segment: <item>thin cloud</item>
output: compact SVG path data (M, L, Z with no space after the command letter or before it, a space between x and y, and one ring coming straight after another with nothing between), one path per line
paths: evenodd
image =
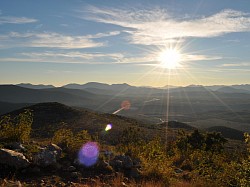
M92 39L97 38L101 38L106 37L119 35L120 33L120 31L111 31L113 32L103 33L98 33L94 35L86 35L86 38L91 38Z
M52 52L34 53L35 52L27 53L21 53L22 56L24 56L32 58L63 58L67 60L77 59L80 60L94 60L102 58L106 58L113 59L123 58L123 55L119 53L97 53L99 52L93 53L88 53L76 51L74 52Z
M46 51L41 53L35 52L13 54L13 57L4 58L0 58L0 62L39 62L60 63L70 63L91 64L116 64L147 65L148 63L152 63L156 64L157 63L154 56L150 55L141 56L137 57L132 56L128 56L121 53L89 53L76 51L74 52L58 52Z
M20 24L33 23L39 21L37 20L32 18L22 17L5 16L4 16L0 16L0 24Z
M59 63L68 63L87 64L109 64L116 63L119 59L123 58L123 54L117 53L86 53L77 51L73 52L54 52L48 51L46 52L38 53L34 52L26 53L13 54L13 57L1 58L0 57L0 62L38 62Z
M204 61L215 60L219 60L224 58L220 56L215 56L201 55L185 54L183 54L182 57L182 61L187 61L185 62L190 61Z
M228 63L220 65L220 67L243 67L250 66L250 62L245 62L247 63Z
M149 55L148 56L134 57L126 57L118 58L116 63L121 64L147 64L151 62L156 62L156 58L152 57L154 56Z
M93 64L120 64L143 65L157 66L160 63L157 59L159 54L154 53L150 54L141 54L141 56L136 56L127 54L119 53L104 53L98 52L90 53L77 51L73 51L69 52L64 50L57 51L53 51L35 52L27 52L12 54L12 57L0 58L0 62L39 62L62 63L70 63ZM200 61L215 60L223 58L218 56L194 55L182 54L182 58L181 61L184 62ZM188 66L188 64L185 65Z
M0 58L0 62L22 62L27 63L25 62L36 63L50 63L67 64L107 64L107 62L89 62L87 61L85 62L77 60L70 60L70 61L68 60L66 61L62 59L55 59L39 58L41 59L37 58L24 58L14 57L11 57L7 58Z
M103 23L117 25L123 27L126 32L130 34L129 41L134 44L153 45L163 45L172 40L177 40L181 38L195 37L202 38L217 37L228 33L239 32L250 32L250 14L239 11L229 9L221 11L213 15L194 18L187 17L182 19L178 19L173 16L163 9L143 10L135 10L137 9L130 10L107 8L100 8L91 6L81 12L83 14L82 19L86 19Z
M0 35L1 42L1 46L0 47L4 48L19 47L37 47L58 48L70 49L101 47L106 45L106 43L104 42L97 42L92 39L99 38L116 35L120 33L118 32L103 33L99 33L95 35L77 36L61 34L53 32L37 33L30 32L26 33L11 32L11 33L4 35Z

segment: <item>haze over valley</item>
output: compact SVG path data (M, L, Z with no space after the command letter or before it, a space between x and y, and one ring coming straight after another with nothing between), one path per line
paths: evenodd
M131 86L127 84L108 84L93 82L83 84L70 84L60 87L41 85L24 84L12 85L0 85L1 109L0 107L1 115L20 108L38 103L49 102L58 102L72 107L89 109L93 111L111 114L122 107L121 105L123 101L128 101L130 105L129 109L120 110L116 115L124 116L136 119L145 123L156 124L166 121L177 121L186 123L194 127L205 130L205 129L218 126L223 126L246 132L250 132L250 85L214 86L210 86L192 85L184 87L154 88L155 87L141 87Z

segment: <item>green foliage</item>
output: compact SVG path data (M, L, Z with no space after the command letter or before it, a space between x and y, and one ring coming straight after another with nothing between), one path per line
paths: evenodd
M226 140L222 137L220 133L210 133L202 134L197 131L192 132L189 136L182 132L179 133L179 137L175 143L177 149L171 148L175 151L175 155L173 157L175 165L182 168L184 170L189 170L192 182L195 183L202 180L204 184L215 184L219 186L250 186L250 159L243 154L242 157L239 157L240 153L229 153L222 151ZM246 143L249 143L249 137L246 133ZM232 154L236 154L235 156Z
M0 121L0 129L1 129L0 133L0 137L1 141L10 142L14 141L27 142L30 140L31 126L33 122L33 118L32 114L30 110L25 110L24 112L19 114L18 116L13 119L9 116L3 116Z
M59 145L63 148L69 153L74 153L78 151L83 144L91 140L91 137L86 130L83 130L75 134L69 129L59 129L59 130L55 132L53 138L52 137L52 142Z
M26 142L29 141L30 137L31 130L32 130L31 126L33 122L33 117L30 111L26 110L25 112L19 115L18 116L18 122L16 127L17 129L16 136L20 138L18 139L22 142Z
M235 176L236 178L237 183L238 181L239 186L250 186L250 135L247 133L244 134L245 138L245 141L247 145L247 158L243 159L241 162L241 163L236 164L237 170L237 172Z
M176 145L183 155L184 154L188 151L188 149L194 150L198 149L203 150L215 152L219 152L223 150L223 145L228 141L219 133L215 132L203 134L201 133L197 130L195 130L189 135L184 134L186 133L180 132L179 133L179 137L176 142Z
M120 143L125 144L136 144L140 142L143 138L142 137L142 133L143 133L140 128L128 127L130 128L125 129L122 133L120 137Z
M138 158L141 160L143 168L142 173L146 178L153 180L159 180L164 181L166 185L169 181L169 177L172 170L171 166L171 163L166 153L166 147L162 140L158 137L155 138L151 140L146 141L144 136L143 138L144 133L138 128L129 128L125 129L120 137L120 143L118 147L117 146L118 151L124 153L128 153L134 158Z
M247 149L249 158L250 160L250 135L247 133L244 134L245 138L245 142L247 145Z
M210 150L212 151L221 152L219 151L223 150L223 146L227 141L221 134L221 133L214 132L212 133L207 133L206 136L205 143L206 147L204 148L208 151Z
M137 155L142 161L143 168L143 173L144 175L153 179L164 180L165 182L169 182L169 179L172 171L171 162L171 161L167 155L166 148L165 144L162 141L159 137L157 137L152 140L148 142L146 142L139 147L140 151L141 152Z
M197 131L195 131L189 135L186 135L184 132L180 132L178 138L175 143L176 147L177 148L171 147L171 151L174 151L175 155L171 153L174 165L184 170L188 170L189 172L190 179L193 184L201 182L202 186L205 184L211 184L211 186L240 186L244 187L246 186L250 186L250 162L249 151L247 155L243 154L240 152L228 152L222 151L226 140L218 133L210 133L202 134ZM246 142L249 148L250 138L248 134L245 134Z
M192 148L193 149L202 149L204 145L205 141L205 136L202 134L197 130L196 130L187 137L187 142Z
M143 132L138 128L129 127L124 130L119 137L119 143L118 148L117 146L118 151L127 153L131 153L135 156L137 156L140 151L138 148L143 142L143 138L142 136Z
M63 147L69 148L71 143L73 140L73 134L71 130L69 129L61 129L57 130L54 134L53 139L52 137L52 142L59 145Z

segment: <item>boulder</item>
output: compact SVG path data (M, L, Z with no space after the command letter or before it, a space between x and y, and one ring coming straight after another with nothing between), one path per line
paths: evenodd
M122 161L118 160L114 160L116 159L110 161L110 165L117 171L119 171L123 169L123 165Z
M13 187L22 187L22 185L20 181L13 181L4 179L3 184L2 182L2 186Z
M135 158L134 160L133 158L133 167L140 168L141 168L141 160L139 158Z
M110 161L110 165L114 168L118 170L121 169L131 169L133 166L133 162L131 158L129 157L131 156L122 155L118 155L116 156L115 156L113 160Z
M127 187L126 183L125 182L121 182L121 186L123 187Z
M79 179L81 177L81 173L77 172L72 172L70 175L71 178L74 179Z
M140 178L141 176L141 171L138 169L141 168L141 162L139 158L135 158L133 159L128 155L117 155L110 161L110 165L117 171L121 171L125 173L124 174L132 178Z
M132 159L128 156L125 156L123 160L123 164L125 169L131 169L133 167L133 163Z
M36 167L29 168L28 171L29 173L38 174L41 172L40 168L36 166Z
M73 166L69 166L67 169L67 171L72 172L76 171L76 168Z
M16 169L20 169L27 168L30 164L29 160L21 153L12 150L6 149L0 149L0 164L1 164L16 168Z
M47 146L47 150L54 152L55 152L56 156L57 154L57 159L59 159L60 158L62 153L62 149L58 146L55 144L51 143L51 144Z
M73 163L74 165L80 167L78 166L82 166L78 158L74 159Z
M7 144L5 147L12 150L19 151L26 151L25 147L19 142L14 142Z
M56 166L57 164L57 159L61 157L61 148L54 144L52 144L44 148L39 149L41 150L33 156L33 160L34 164L43 167L52 166Z
M182 173L183 171L183 170L179 168L175 168L177 169L174 169L175 173Z

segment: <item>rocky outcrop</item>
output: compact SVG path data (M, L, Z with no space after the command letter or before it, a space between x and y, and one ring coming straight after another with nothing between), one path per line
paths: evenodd
M141 176L141 172L140 172L139 168L141 168L140 161L139 159L132 159L130 156L126 155L117 155L110 161L110 165L117 171L125 171L125 173L127 173L129 177L135 178L139 178Z
M38 166L43 167L52 166L56 166L57 164L57 159L59 159L60 158L62 149L56 145L54 144L52 144L44 148L40 148L40 152L39 152L33 156L33 163Z
M18 152L22 152L26 151L25 147L19 142L14 142L7 144L5 147L5 148L17 151Z
M131 158L129 157L131 156L122 155L119 155L115 156L113 160L110 161L110 164L113 168L118 169L131 169L133 165L133 162Z
M17 181L7 180L5 178L1 186L12 187L22 187L22 185L20 181Z
M62 149L58 146L55 144L51 143L51 144L47 146L47 150L51 151L55 153L58 160L60 158L62 153Z
M0 149L0 164L3 164L8 166L13 167L17 169L27 168L30 164L29 160L21 153L12 150L6 149Z

